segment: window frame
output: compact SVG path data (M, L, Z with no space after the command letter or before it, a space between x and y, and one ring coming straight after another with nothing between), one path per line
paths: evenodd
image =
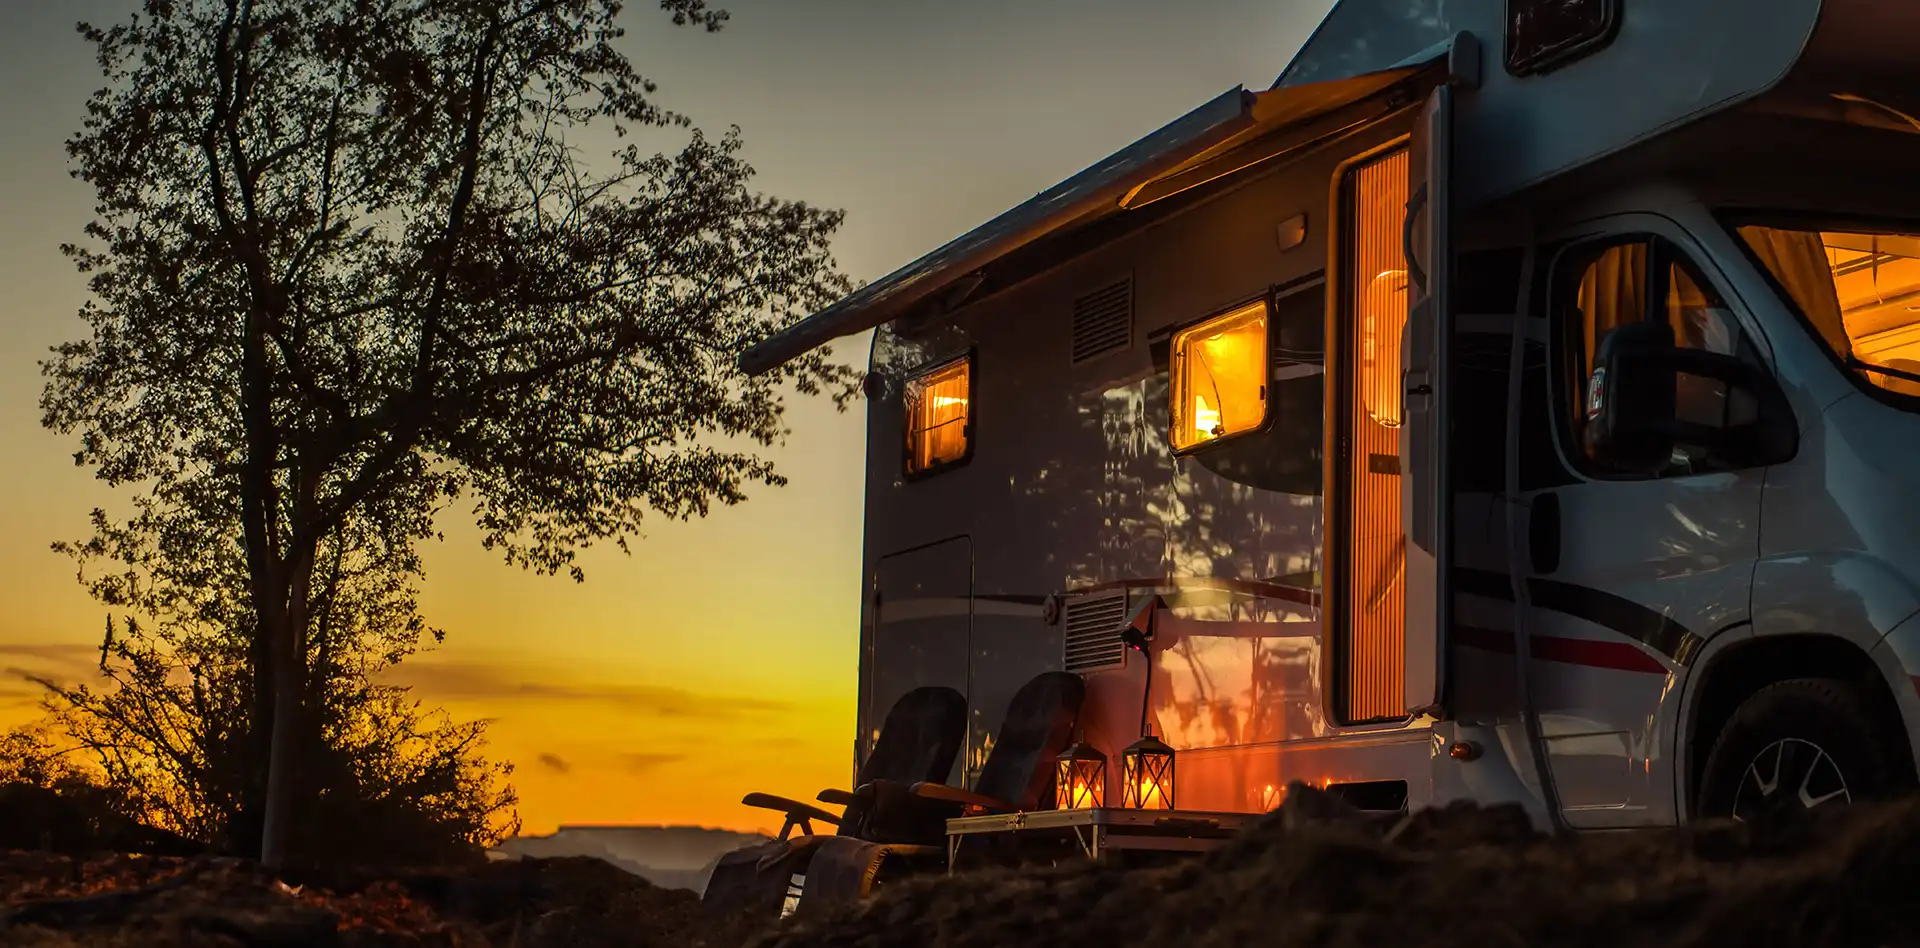
M1569 420L1577 407L1584 412L1587 379L1582 375L1577 397L1566 383L1571 369L1567 316L1560 294L1569 257L1590 257L1592 252L1638 242L1647 242L1649 274L1661 273L1674 264L1686 266L1703 289L1712 292L1731 315L1741 334L1740 354L1768 373L1774 372L1765 335L1761 333L1737 294L1730 291L1727 281L1698 246L1643 216L1604 230L1591 230L1546 243L1552 250L1535 287L1542 302L1540 314L1546 318L1549 400L1553 439L1567 469L1589 482L1643 482L1734 473L1753 469L1718 465L1706 470L1642 474L1597 469L1578 442ZM1656 294L1650 278L1643 320L1663 296ZM1670 287L1664 274L1657 283L1663 290Z
M971 347L957 355L928 362L904 374L900 401L902 417L901 438L901 474L903 481L910 483L924 480L966 465L972 460L976 450L978 373L977 347ZM908 394L914 384L951 367L964 364L967 368L967 411L963 427L964 449L960 456L916 471L912 469L914 420Z
M1514 46L1514 29L1513 0L1505 0L1502 6L1503 64L1508 74L1517 78L1541 75L1557 70L1595 53L1612 44L1619 34L1623 18L1620 0L1600 0L1603 6L1603 22L1599 32L1576 40L1549 47L1531 59L1517 59Z
M1260 293L1243 298L1231 305L1214 310L1205 315L1166 328L1168 392L1166 403L1167 412L1165 430L1168 445L1176 458L1188 457L1227 443L1268 432L1275 422L1273 390L1275 363L1275 332L1276 294L1272 287ZM1262 306L1265 323L1262 381L1263 412L1259 423L1244 430L1201 441L1183 448L1179 447L1175 437L1175 430L1178 423L1175 361L1181 356L1175 342L1182 333L1248 308L1256 304Z
M1874 218L1845 214L1825 214L1803 211L1774 211L1742 209L1735 211L1716 211L1714 217L1726 231L1726 235L1809 342L1851 386L1889 406L1903 411L1920 413L1920 396L1896 392L1875 384L1861 371L1851 366L1821 338L1817 328L1767 265L1738 232L1739 226L1761 226L1785 229L1920 235L1920 220L1892 218Z

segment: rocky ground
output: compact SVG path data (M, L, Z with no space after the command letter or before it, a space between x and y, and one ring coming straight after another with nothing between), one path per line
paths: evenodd
M1441 946L1675 946L1849 946L1920 945L1920 800L1842 811L1792 827L1705 825L1674 831L1602 834L1556 839L1534 835L1518 811L1463 809L1432 811L1389 822L1362 819L1321 794L1295 792L1283 808L1210 857L1172 867L1128 870L1075 866L1021 874L980 875L904 884L857 908L764 935L758 948L958 948L1076 944L1108 946L1278 946L1430 948Z
M31 853L0 855L0 945L57 948L88 946L351 948L434 946L545 948L552 946L689 946L695 948L736 948L751 934L744 927L717 922L703 913L693 891L662 889L601 860L588 858L504 861L462 870L385 878L289 873L276 877L242 861L115 856L87 859Z
M1526 946L1920 946L1920 800L1855 809L1790 827L1702 826L1676 831L1555 838L1534 835L1518 812L1465 808L1389 820L1365 819L1322 794L1302 790L1239 839L1204 858L1151 868L1077 864L1024 872L990 871L894 883L864 905L766 927L705 916L691 891L661 889L596 859L529 860L379 879L343 875L275 878L239 861L118 857L85 859L26 854L0 857L0 946L583 946L692 946L698 948L1133 946Z

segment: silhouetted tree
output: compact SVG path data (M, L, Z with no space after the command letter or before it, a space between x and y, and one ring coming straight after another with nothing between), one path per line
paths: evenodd
M244 546L217 507L157 511L151 497L140 497L141 515L121 524L95 514L95 535L85 543L59 545L78 560L90 592L125 618L109 619L99 665L105 687L47 681L50 709L69 740L61 742L23 731L0 741L21 748L24 760L47 761L17 779L49 787L35 772L76 776L62 791L88 790L126 818L224 849L249 846L259 832L245 808L249 777L248 736L253 693ZM309 859L369 864L385 861L423 863L473 856L517 829L507 765L488 763L481 754L484 726L423 709L381 676L439 630L424 627L410 580L419 569L409 551L388 551L363 519L323 538L305 659L303 726L298 733L304 792L296 802L293 847ZM56 757L64 742L82 753Z
M107 77L68 151L99 199L87 244L67 251L91 280L90 337L57 348L42 401L48 427L81 436L77 459L111 484L136 487L142 505L131 521L96 520L102 536L130 530L154 557L200 555L165 542L178 529L239 550L244 594L206 607L235 612L228 627L245 642L251 687L242 752L269 777L241 789L262 810L262 858L283 859L298 733L318 727L303 710L321 605L316 578L331 550L384 558L385 577L410 589L419 572L414 545L435 535L434 515L465 497L489 546L519 565L580 576L573 553L594 540L626 541L649 509L684 519L742 499L747 482L781 483L770 464L742 446L782 437L782 390L845 392L850 373L816 352L763 379L739 375L735 353L848 290L826 247L841 215L752 193L737 132L712 140L651 100L654 89L618 49L620 0L146 0L144 14L113 28L84 27ZM597 129L673 140L658 154L626 141L599 167L581 156ZM726 16L697 0L661 0L674 23L718 29Z

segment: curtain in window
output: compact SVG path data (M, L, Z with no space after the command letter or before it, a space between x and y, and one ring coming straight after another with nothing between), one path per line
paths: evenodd
M1401 348L1408 307L1403 240L1410 169L1408 152L1403 149L1352 171L1346 191L1351 232L1346 261L1348 288L1343 336L1349 352L1345 421L1349 434L1349 454L1345 461L1346 578L1345 615L1345 718L1350 722L1390 719L1404 714L1404 533L1399 465Z
M1577 294L1577 304L1583 315L1584 375L1591 375L1598 341L1613 329L1624 324L1640 321L1647 310L1648 278L1648 246L1643 242L1609 248L1585 271Z
M1792 231L1756 226L1739 227L1739 233L1790 296L1826 343L1844 359L1852 354L1851 344L1846 330L1830 260L1820 234L1812 231Z

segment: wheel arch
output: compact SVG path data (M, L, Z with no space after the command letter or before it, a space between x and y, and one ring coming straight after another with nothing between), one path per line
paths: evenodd
M1677 808L1684 821L1693 817L1706 761L1715 739L1742 702L1764 686L1788 679L1818 677L1845 681L1859 689L1873 715L1888 729L1884 735L1902 753L1896 755L1899 780L1915 783L1916 722L1920 722L1920 699L1916 699L1914 681L1891 651L1882 647L1866 647L1848 637L1822 633L1794 632L1760 636L1747 625L1715 637L1699 655L1689 676L1679 723L1680 737L1675 771Z

